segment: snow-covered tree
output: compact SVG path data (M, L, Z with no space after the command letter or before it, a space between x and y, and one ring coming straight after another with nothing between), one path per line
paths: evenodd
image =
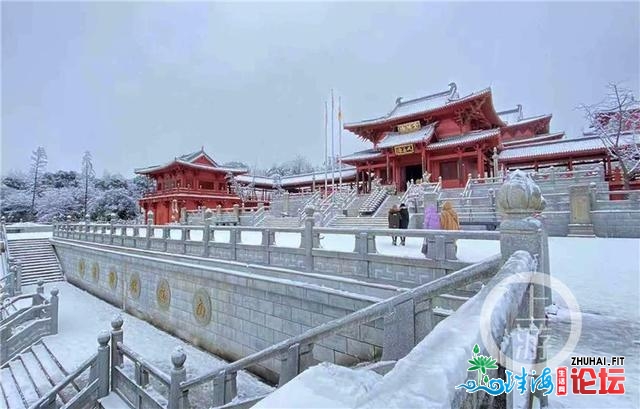
M79 186L78 174L74 171L64 171L60 170L52 173L48 172L44 173L41 179L41 186L43 189L50 188L75 187Z
M71 216L75 220L83 220L83 197L84 189L80 187L62 187L60 188L50 188L43 191L38 198L36 202L36 220L39 222L53 222L57 220L65 220L67 216Z
M43 175L47 162L47 157L44 147L39 146L36 150L32 152L31 161L31 174L33 178L32 181L32 187L31 214L35 216L35 206L36 196L39 190L40 181L38 178Z
M29 186L29 176L25 173L21 171L12 171L2 179L2 184L9 188L20 190L27 190Z
M156 186L154 180L146 176L142 175L137 175L129 182L127 188L136 198L140 198L145 194L154 191Z
M609 84L607 88L608 92L602 101L593 105L581 105L592 133L598 136L606 147L611 158L617 162L621 170L625 189L629 189L631 180L640 177L640 102L634 96L633 92L616 84Z
M107 219L111 213L116 213L119 219L126 220L134 219L138 213L138 209L137 198L133 197L132 196L131 192L123 188L118 188L114 189L110 189L103 192L96 199L91 210L91 217L94 219Z
M31 208L31 195L28 189L16 189L6 186L2 186L0 193L0 213L5 216L8 222L18 222L21 220L26 220L31 219L32 215Z
M83 212L85 215L88 214L88 207L89 191L91 185L92 187L95 174L92 162L92 157L90 151L85 151L82 159L81 172L84 191L83 204Z

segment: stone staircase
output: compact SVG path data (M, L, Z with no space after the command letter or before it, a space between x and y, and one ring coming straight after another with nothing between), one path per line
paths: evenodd
M447 188L441 190L439 196L440 200L444 199L453 198L460 198L462 193L464 192L464 188Z
M68 374L44 342L40 341L25 350L19 355L9 361L0 368L0 406L9 409L24 409L29 407L45 394L51 390L53 386L62 381ZM71 399L84 385L80 385L81 382L72 383L57 394L56 401L56 407L61 407Z
M300 222L298 217L278 217L268 214L267 214L257 226L263 227L276 228L296 228L300 227Z
M368 199L369 195L367 194L359 194L354 200L347 208L347 212L346 216L350 217L354 217L359 215L359 210L367 199Z
M393 205L397 205L399 207L402 196L398 195L389 195L379 207L377 211L375 212L374 217L386 217L389 211Z
M59 262L53 248L48 239L21 239L17 240L8 240L10 255L20 262L22 267L22 285L25 286L35 284L40 280L47 282L52 282L64 280Z
M388 228L388 217L375 217L365 216L357 217L337 216L330 225L330 227L343 228L361 228L365 229L370 228Z

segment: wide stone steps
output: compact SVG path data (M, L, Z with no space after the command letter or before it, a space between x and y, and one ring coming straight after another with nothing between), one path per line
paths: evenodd
M337 216L329 226L334 227L367 228L388 228L388 217L353 217Z
M38 342L2 366L0 370L0 406L9 409L26 409L36 402L54 386L65 378L68 374L49 349L43 342ZM61 391L56 398L56 406L59 407L67 403L83 386L73 383Z
M368 199L369 195L367 194L359 194L361 195L357 195L353 202L346 208L347 212L346 216L351 216L349 217L358 216L359 214L359 210L367 199Z
M45 282L52 282L64 280L59 262L53 248L48 239L22 239L18 240L9 240L9 250L12 257L20 261L22 268L22 285L29 285L34 284L41 280Z
M279 217L267 216L257 225L261 227L282 228L295 228L300 227L300 220L296 217Z
M396 204L399 208L401 198L402 197L398 195L395 196L389 195L379 207L377 211L374 213L374 217L386 217L390 209Z

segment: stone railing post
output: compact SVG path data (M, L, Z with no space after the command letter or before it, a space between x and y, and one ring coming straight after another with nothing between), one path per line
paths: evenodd
M235 228L231 228L229 231L229 241L231 253L231 259L236 261L237 257L237 245L240 240L239 240L238 236L238 232Z
M50 334L54 335L58 333L59 311L59 296L58 298L59 291L57 288L53 288L50 292L51 297L49 301L50 305L49 309L50 321Z
M296 343L290 347L284 355L281 364L281 368L279 378L279 387L285 384L302 372L311 365L312 358L313 344L302 344Z
M33 295L32 300L32 305L39 305L43 303L44 299L44 282L41 278L37 283L36 293Z
M398 360L405 357L415 346L415 311L414 300L411 299L400 304L394 305L384 317L383 348L383 355L381 359L384 361L389 360Z
M171 231L170 227L163 227L162 229L163 247L163 251L166 252L167 252L168 244L168 240L170 239Z
M301 243L304 243L305 255L305 265L306 271L313 271L313 246L320 243L316 243L314 232L314 214L315 210L313 206L307 206L304 210L305 214L304 223L304 231L303 236L301 239Z
M240 207L238 204L234 204L232 207L233 211L233 214L237 221L238 219L239 221L240 213Z
M7 361L9 352L8 348L9 346L7 341L11 337L12 333L12 329L10 325L5 325L7 326L0 327L0 364L4 364Z
M545 329L545 305L551 304L551 296L550 281L548 277L550 273L549 266L548 238L542 222L534 216L541 213L546 204L540 190L531 177L520 171L516 171L510 174L498 193L497 201L499 209L504 215L500 227L500 241L502 261L506 262L513 253L519 250L525 250L537 259L538 271L548 276L544 285L533 285L533 293L531 297L533 301L533 311L529 311L529 316L533 316L535 325L541 329ZM538 349L545 348L541 343L544 339L540 338Z
M183 399L182 391L179 383L186 381L186 369L184 366L186 359L186 355L181 347L176 347L171 356L172 367L170 375L170 382L169 395L167 405L167 409L186 409L188 406L186 400L186 395Z
M288 216L289 214L289 207L290 203L289 192L287 191L285 191L283 195L283 208L282 212L283 214Z
M111 322L111 347L110 351L111 361L111 367L120 367L123 363L123 356L118 347L118 343L123 343L123 320L121 315L117 313L113 318ZM113 370L112 375L113 377Z
M96 361L95 375L98 380L98 389L97 398L99 399L108 395L110 387L110 381L109 377L110 371L110 349L108 344L110 339L109 331L103 330L98 336L98 340L99 346Z
M209 257L210 253L211 228L211 220L212 219L204 217L203 227L202 241L203 243L203 249L202 253L203 257Z
M111 217L110 220L109 225L110 223L109 238L109 244L113 244L114 240L115 230L115 218Z
M570 187L570 213L569 232L569 236L594 236L594 232L591 214L591 190L589 185L575 185Z
M237 372L227 373L226 370L222 370L213 378L213 406L222 406L232 401L237 395Z
M13 280L14 284L13 290L15 295L19 295L22 294L21 288L22 286L22 265L20 260L16 260Z
M146 228L146 242L145 247L150 250L151 246L152 238L154 237L153 216L151 216L150 220L148 217L147 221L148 220Z
M18 273L18 269L17 265L13 264L10 264L9 272L13 275L12 276L8 278L5 289L4 290L7 295L12 296L17 295L17 282L16 278Z

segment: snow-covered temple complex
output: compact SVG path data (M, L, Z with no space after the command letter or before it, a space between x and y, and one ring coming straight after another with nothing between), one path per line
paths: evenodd
M345 124L344 128L373 144L372 148L343 157L343 162L355 166L361 181L371 173L382 180L384 184L393 184L401 191L405 190L408 181L421 179L428 173L432 181L441 178L443 188L464 187L469 177L492 177L506 169L535 169L552 166L572 170L576 164L596 164L600 162L606 165L605 174L609 177L613 172L606 148L596 135L568 139L563 132L551 129L552 114L524 117L522 105L510 110L495 111L492 90L489 88L460 97L455 83L451 83L448 90L410 100L397 98L394 107L384 116Z

